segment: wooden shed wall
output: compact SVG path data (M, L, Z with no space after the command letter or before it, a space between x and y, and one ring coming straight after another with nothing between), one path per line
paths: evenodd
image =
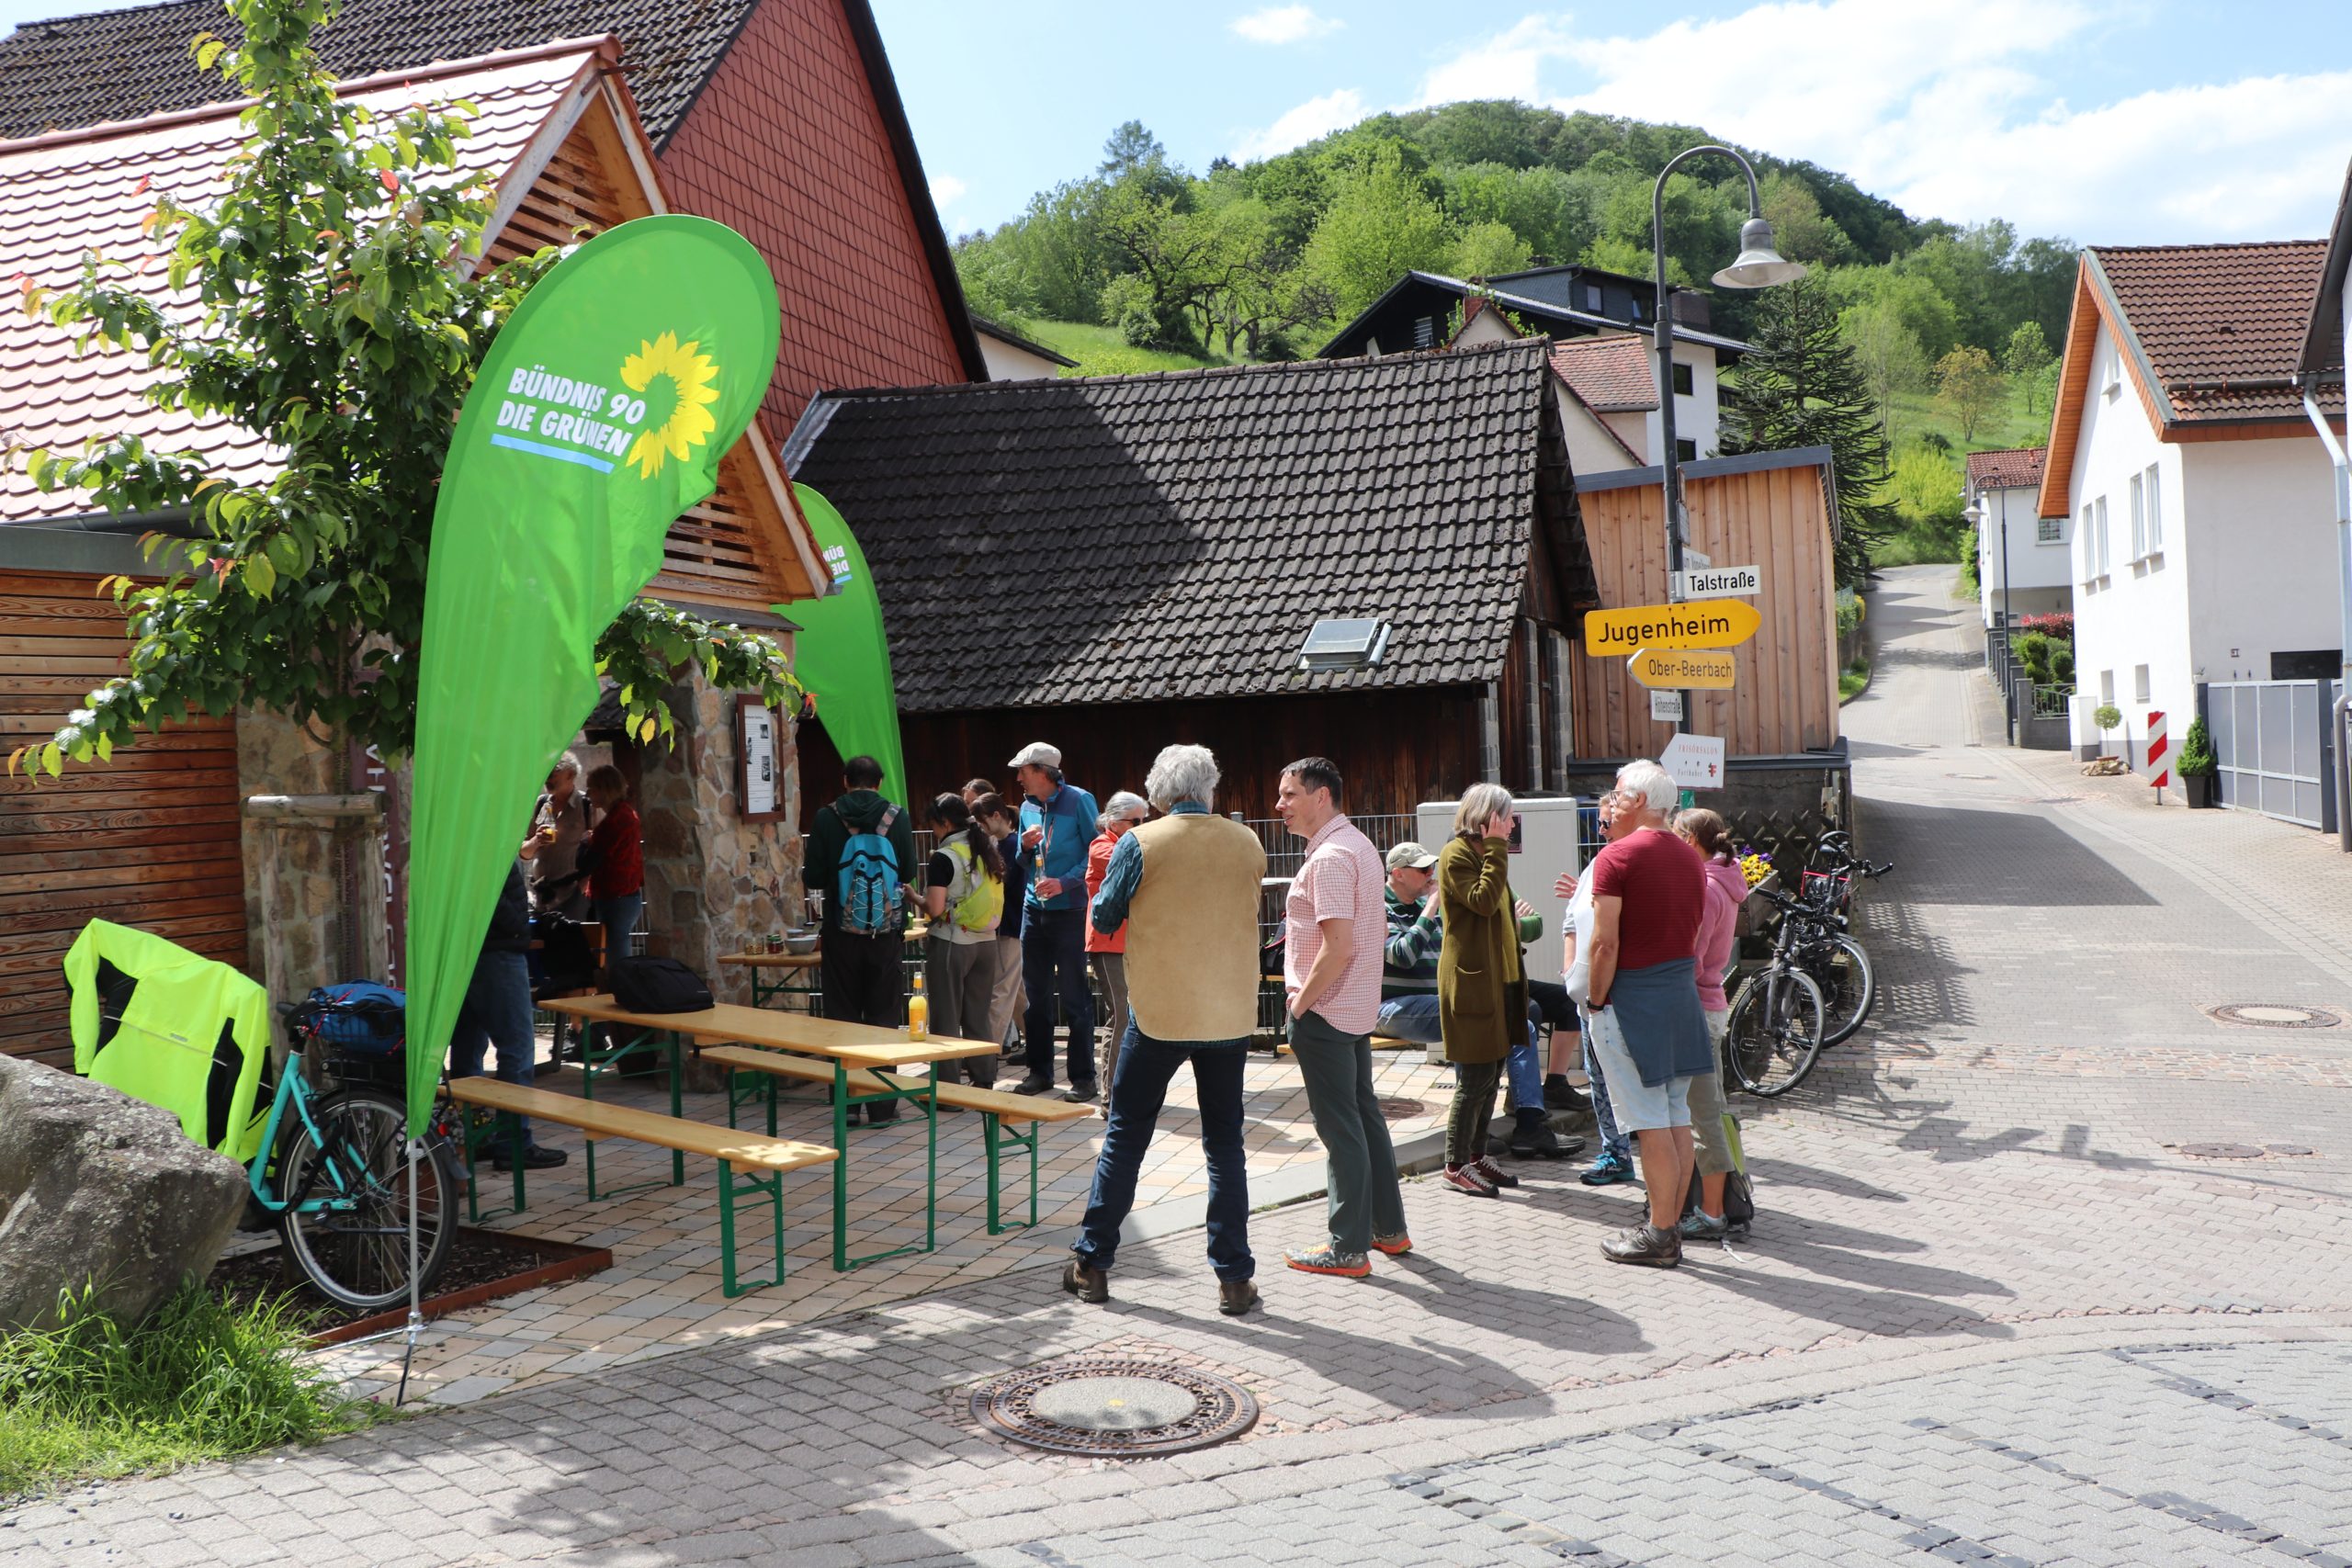
M102 767L69 767L62 779L0 778L0 1053L27 1054L65 1048L66 999L60 964L78 931L93 917L132 923L207 956L242 965L247 954L235 726L232 719L199 719L143 738ZM125 648L120 615L109 598L94 597L96 577L0 571L0 756L52 733L91 689L121 669Z
M1736 685L1731 692L1694 694L1692 731L1726 738L1731 756L1787 754L1830 745L1839 734L1831 523L1820 468L1804 466L1685 480L1692 545L1719 566L1758 564L1762 591L1752 602L1764 622L1751 641L1736 649ZM1660 486L1643 485L1580 492L1578 502L1604 604L1609 609L1666 603L1668 581ZM1631 678L1623 658L1587 656L1579 635L1574 652L1574 725L1579 758L1655 757L1675 732L1672 726L1649 719L1646 690Z

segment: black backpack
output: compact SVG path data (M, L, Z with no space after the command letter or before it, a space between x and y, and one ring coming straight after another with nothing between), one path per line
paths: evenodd
M612 988L616 1003L627 1011L651 1014L681 1013L707 1010L715 1006L713 995L705 981L679 961L666 956L618 957L610 962Z

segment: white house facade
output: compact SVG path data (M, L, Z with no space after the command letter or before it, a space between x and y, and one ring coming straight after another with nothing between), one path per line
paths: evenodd
M2313 243L2091 249L2083 258L2038 511L2042 524L2067 530L2076 637L2072 739L2079 755L2115 754L2143 769L2148 713L2163 711L2176 750L2196 712L2199 682L2301 678L2340 662L2331 464L2285 380L2318 274L2323 247ZM2092 715L2105 705L2122 713L2120 729L2102 734Z
M989 381L1013 381L1057 378L1065 369L1076 369L1077 362L993 321L976 315L971 318Z
M2045 448L2038 447L1970 453L1964 462L1964 502L1975 510L1977 568L1983 624L1988 630L2000 623L2004 612L2013 619L2072 610L2075 575L2071 558L2072 517L2040 517L2039 497Z

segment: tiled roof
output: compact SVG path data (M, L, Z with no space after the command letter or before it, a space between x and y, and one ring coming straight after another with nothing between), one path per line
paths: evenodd
M1601 412L1647 411L1658 407L1656 377L1647 339L1628 332L1556 342L1550 355L1553 367L1592 410Z
M2324 264L2326 243L2315 241L2160 247L2098 247L2088 254L2126 324L2143 370L2156 384L2166 424L2302 417L2299 393L2291 384Z
M757 0L347 0L339 17L317 37L326 68L347 80L611 32L622 40L624 70L642 123L658 148L677 127ZM25 23L0 41L0 137L17 138L193 107L225 98L231 89L219 75L198 73L189 53L190 39L207 30L235 40L239 29L218 0L169 0L165 4Z
M164 247L143 237L140 226L161 195L197 208L217 199L226 162L246 138L232 107L209 114L175 116L80 135L0 145L0 284L19 279L54 289L77 278L84 253L93 248L138 268L126 282L185 319L195 316L194 289L168 290L164 273ZM270 448L243 430L156 408L141 395L153 378L141 355L97 351L76 357L71 334L19 310L13 297L0 311L0 446L34 446L74 453L88 435L131 432L158 450L200 449L220 477L241 484L266 477L275 461ZM367 87L353 96L381 111L467 97L480 107L471 136L457 143L463 172L497 174L509 168L575 82L598 63L594 44L551 51L541 50L432 78ZM0 466L0 522L87 513L91 504L81 491L36 491L17 461Z
M2047 447L2039 447L1973 452L1965 459L1966 486L1971 491L2032 488L2040 485Z
M1313 690L1403 688L1487 681L1502 667L1531 558L1546 410L1545 344L1532 342L1456 353L1121 377L829 394L815 402L785 452L796 477L825 493L856 531L883 602L900 707L910 711L1250 696ZM1369 671L1302 674L1297 651L1316 619L1382 617L1393 627L1384 663Z

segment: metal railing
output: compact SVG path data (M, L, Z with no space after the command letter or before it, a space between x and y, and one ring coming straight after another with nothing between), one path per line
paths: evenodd
M2058 682L2037 686L2032 687L2032 716L2037 718L2067 717L2070 712L2070 703L2075 689L2072 683Z

